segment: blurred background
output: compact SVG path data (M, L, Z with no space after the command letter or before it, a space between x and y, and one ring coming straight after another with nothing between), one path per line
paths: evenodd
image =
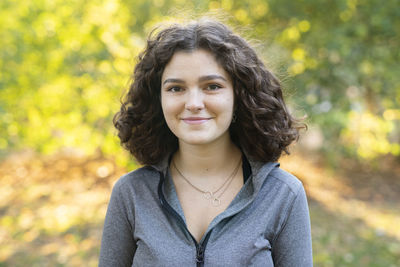
M400 266L400 8L398 0L333 0L329 1L311 0L188 1L178 0L38 0L23 1L1 0L0 8L0 266L97 266L103 222L112 186L121 174L138 167L134 160L120 148L112 122L113 114L118 111L120 98L126 90L138 54L144 47L148 33L160 23L180 21L209 12L210 16L223 17L225 21L252 42L267 65L282 80L287 100L293 113L304 120L310 127L292 149L292 155L281 157L281 166L301 179L305 186L309 200L311 215L315 266Z

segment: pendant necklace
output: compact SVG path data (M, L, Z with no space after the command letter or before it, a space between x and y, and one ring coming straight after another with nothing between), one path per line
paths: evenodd
M213 191L207 190L203 190L192 184L188 178L184 176L181 172L177 167L174 161L172 161L172 164L182 178L191 186L198 191L202 193L204 198L210 200L213 206L218 206L222 203L220 199L229 186L233 179L236 175L239 169L240 164L242 160L240 156L240 159L237 165L233 171L220 187L217 190ZM216 193L222 189L224 187L223 191L216 196Z

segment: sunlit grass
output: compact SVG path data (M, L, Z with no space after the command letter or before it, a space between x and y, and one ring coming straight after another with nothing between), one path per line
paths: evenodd
M97 262L102 226L113 181L123 173L110 161L99 158L81 158L60 156L37 159L31 156L24 158L11 158L5 161L0 167L1 182L5 185L0 188L1 215L0 224L0 263L7 266L97 266Z
M358 188L352 188L344 182L338 174L330 173L321 167L313 165L311 161L308 161L301 157L297 156L290 156L292 157L283 158L282 163L283 167L301 178L306 185L308 196L323 204L326 209L338 215L360 220L373 229L384 232L385 234L400 240L400 207L394 203L373 203L366 201L360 200L353 196L353 192ZM358 177L353 178L358 180Z
M114 165L114 160L101 157L82 157L61 155L46 157L27 154L10 157L0 164L0 178L2 185L0 189L0 266L97 266L103 222L113 183L126 171ZM282 159L282 167L291 171L301 179L305 185L310 201L310 209L312 224L313 245L315 266L400 266L400 250L399 233L397 228L400 212L399 207L383 202L379 204L354 197L355 188L345 183L343 179L303 158L295 155Z
M296 154L289 157L282 157L281 166L301 179L305 186L310 203L310 208L312 227L314 260L315 266L400 266L400 208L397 202L384 201L385 195L381 201L376 201L360 199L357 195L359 188L347 184L345 179L337 172L325 169L314 162L311 157L302 157ZM345 177L349 179L362 179L361 175L353 177ZM377 190L370 183L369 191ZM389 181L382 180L382 184Z

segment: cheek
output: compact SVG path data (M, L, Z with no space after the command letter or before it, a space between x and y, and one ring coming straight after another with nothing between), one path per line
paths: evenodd
M170 109L169 104L168 98L162 95L161 96L161 105L162 111L164 115L164 117L168 116L169 112Z
M179 107L179 103L174 99L173 99L166 97L167 98L162 98L161 105L164 116L167 121L177 116L179 112L180 108Z
M233 113L234 104L233 97L228 96L226 97L217 99L211 102L210 103L210 108L211 108L216 112L220 113L221 114L223 113L227 115Z
M173 119L174 117L172 110L171 112L171 107L166 103L162 101L161 106L162 106L162 110L164 117L166 123L169 129L173 132L175 127L174 128L175 123Z
M164 117L166 117L168 113L168 107L167 107L165 102L163 101L162 100L161 105L162 111L164 115Z

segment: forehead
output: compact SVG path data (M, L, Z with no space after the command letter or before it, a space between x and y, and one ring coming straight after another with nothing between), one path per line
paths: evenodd
M199 50L189 51L179 51L174 54L169 62L164 69L162 77L162 81L168 78L196 79L201 76L214 75L216 74L224 77L228 80L230 78L228 74L224 69L217 61L214 55L210 52L206 50L200 49Z

